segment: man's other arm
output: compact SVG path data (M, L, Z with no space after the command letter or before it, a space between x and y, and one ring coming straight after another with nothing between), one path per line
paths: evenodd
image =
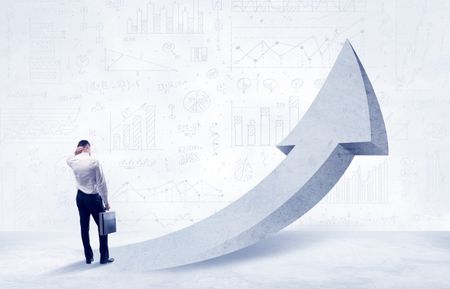
M96 170L95 168L96 176L96 187L99 193L100 194L105 205L106 210L109 210L108 191L106 183L106 180L103 173L103 170L99 162L97 160Z

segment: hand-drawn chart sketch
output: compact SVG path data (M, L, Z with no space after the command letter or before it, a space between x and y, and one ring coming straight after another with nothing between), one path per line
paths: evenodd
M125 116L117 123L113 124L111 119L110 139L111 147L110 146L111 151L120 150L145 150L154 149L156 146L156 107L145 103L136 110Z
M270 146L279 143L290 131L298 122L299 118L299 96L290 96L287 103L279 103L274 107L270 107L262 106L258 107L246 106L235 106L232 102L231 107L231 142L233 146Z
M232 0L232 9L236 12L267 12L271 13L276 12L282 13L295 12L350 12L361 11L366 8L366 0L290 0L286 1L280 0Z
M136 72L145 71L176 71L176 69L163 65L144 59L129 55L119 52L113 50L105 49L105 71L132 71Z
M347 27L332 27L284 26L279 27L273 26L268 26L263 29L259 26L232 26L232 68L326 68L331 66L343 42L347 39L363 47L364 43L364 30L361 29L362 20L360 20Z
M127 25L127 34L195 34L204 32L204 12L200 10L199 4L199 0L183 1L162 3L154 1L149 1L144 7L138 8L134 17L128 18Z

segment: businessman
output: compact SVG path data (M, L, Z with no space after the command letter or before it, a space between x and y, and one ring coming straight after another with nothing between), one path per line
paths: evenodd
M105 178L103 174L102 168L97 159L91 157L90 144L87 140L80 140L74 154L68 157L66 161L68 166L72 168L76 179L78 191L77 190L76 202L78 209L80 218L81 236L87 265L94 261L92 249L90 245L89 234L90 216L92 215L98 227L99 225L99 213L111 209L108 200L108 193ZM112 263L114 259L109 257L108 240L108 235L101 236L99 232L100 254L100 264Z

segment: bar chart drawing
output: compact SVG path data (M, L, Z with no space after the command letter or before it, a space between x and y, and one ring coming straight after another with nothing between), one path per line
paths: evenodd
M143 7L137 9L135 16L128 18L127 23L127 34L200 34L204 33L204 13L199 10L199 0L192 0L188 6L189 1L180 2L167 2L167 5L157 5L153 2L149 2Z
M132 150L150 150L156 148L156 109L154 105L144 104L138 109L123 119L117 124L113 126L110 119L111 124L110 137L111 151Z
M288 100L288 105L282 104L275 107L265 106L235 106L231 103L231 142L232 146L270 146L275 145L281 141L298 122L299 118L299 96L290 96Z
M208 48L206 47L192 47L191 50L191 61L194 62L204 62L208 61Z
M433 151L428 153L427 166L427 177L426 175L427 183L426 181L428 194L426 194L426 200L430 202L436 200L441 200L445 198L447 193L441 189L442 184L445 184L447 181L444 167L442 163L442 159L437 151Z
M297 96L290 96L289 99L289 130L292 130L296 125L299 119L299 97Z
M388 185L388 166L386 161L384 161L372 167L367 173L363 173L361 167L358 167L354 173L344 176L330 194L329 194L323 199L324 203L333 204L389 204Z

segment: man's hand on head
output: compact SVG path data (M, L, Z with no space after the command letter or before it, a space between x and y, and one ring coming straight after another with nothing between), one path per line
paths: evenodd
M83 153L84 147L80 146L78 146L75 151L74 154L77 155L81 153L82 151Z

